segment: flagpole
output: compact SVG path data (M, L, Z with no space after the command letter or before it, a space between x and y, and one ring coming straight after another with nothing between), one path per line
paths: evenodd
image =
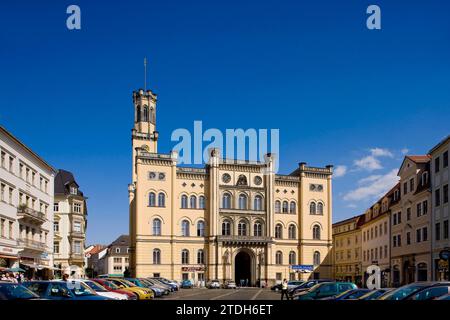
M147 59L148 58L144 57L144 92L146 91L147 81Z

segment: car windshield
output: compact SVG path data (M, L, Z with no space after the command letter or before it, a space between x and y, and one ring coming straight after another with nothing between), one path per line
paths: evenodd
M92 289L97 292L107 292L107 290L99 284L93 281L85 281L85 284L89 286Z
M26 300L39 298L39 296L23 286L18 284L0 284L0 300Z
M129 287L135 287L137 286L133 283L129 281L124 279L119 279L121 280L116 280L117 282Z
M119 288L116 284L111 281L104 281L103 284L113 290L118 290Z
M81 282L70 282L72 283L67 283L67 288L76 296L89 296L96 295L96 293L89 287L85 284Z
M404 286L397 289L381 297L382 300L401 300L405 298L407 296L426 286L425 284L409 284L411 285Z

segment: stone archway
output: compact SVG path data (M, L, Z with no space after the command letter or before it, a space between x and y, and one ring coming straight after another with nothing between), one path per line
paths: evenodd
M242 279L248 286L253 286L255 283L255 258L253 252L250 250L239 250L236 254L234 258L234 280L239 287Z

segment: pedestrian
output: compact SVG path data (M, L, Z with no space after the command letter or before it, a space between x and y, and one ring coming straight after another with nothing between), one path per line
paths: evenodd
M249 282L248 277L245 281L245 286L248 287Z
M283 297L286 296L286 300L289 300L288 293L287 294L288 290L288 283L286 279L284 279L282 283L281 294L281 300L283 300Z
M64 273L62 277L63 282L64 281L68 281L69 277L70 276L66 273Z
M240 287L243 287L244 283L244 279L240 279Z

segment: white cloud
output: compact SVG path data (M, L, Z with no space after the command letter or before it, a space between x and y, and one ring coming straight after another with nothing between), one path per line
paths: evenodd
M381 169L383 168L380 161L375 157L373 156L367 156L365 157L354 161L354 164L357 168L365 170L370 171Z
M370 176L363 178L358 181L359 186L360 185L372 182L377 180L382 176L380 175L370 175Z
M393 156L392 151L391 153L388 149L378 148L371 148L370 151L373 157L390 157L392 158Z
M353 209L357 208L357 205L352 203L352 204L347 205L348 208L352 208Z
M338 178L339 177L343 177L347 172L347 166L343 165L338 165L334 170L334 177Z
M343 199L346 201L358 201L372 199L381 197L388 191L398 182L397 169L394 169L384 175L377 176L371 176L371 179L361 179L366 181L364 185L353 190L344 195Z
M409 153L409 149L407 148L403 148L401 151L402 155L405 155Z

